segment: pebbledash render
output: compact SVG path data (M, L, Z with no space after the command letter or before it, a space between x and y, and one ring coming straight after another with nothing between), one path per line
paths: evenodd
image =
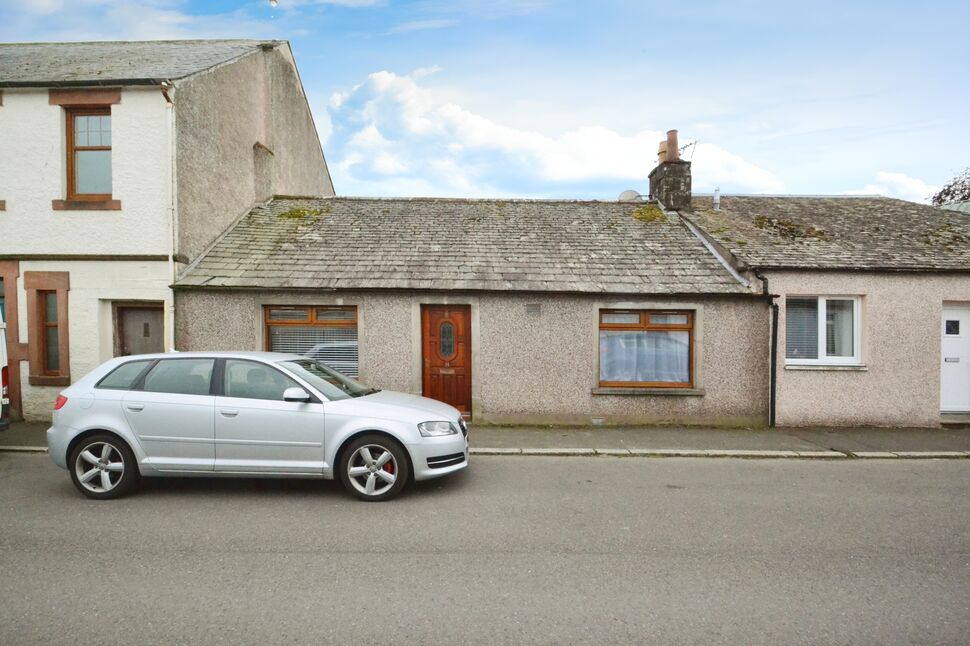
M961 215L898 200L870 197L692 197L690 163L677 158L676 131L672 131L650 176L650 199L626 195L619 201L316 198L277 197L249 211L180 276L176 284L176 337L180 350L268 349L308 353L378 387L420 393L452 403L480 423L527 424L863 425L932 427L970 413L970 308L970 220Z

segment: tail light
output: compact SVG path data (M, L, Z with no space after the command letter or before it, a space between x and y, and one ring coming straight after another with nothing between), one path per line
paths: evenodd
M8 367L4 365L0 371L0 397L4 398L8 398L8 386L9 382Z
M56 399L54 407L54 411L59 410L68 402L68 398L63 395L59 394Z

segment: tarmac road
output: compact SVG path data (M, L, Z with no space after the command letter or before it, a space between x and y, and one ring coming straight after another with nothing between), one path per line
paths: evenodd
M416 486L395 502L377 504L356 503L331 482L191 479L149 481L132 497L107 503L84 500L46 455L0 453L0 643L279 643L302 642L362 644L540 643L781 644L967 644L970 640L970 460L846 460L832 461L582 457L478 457L466 473Z

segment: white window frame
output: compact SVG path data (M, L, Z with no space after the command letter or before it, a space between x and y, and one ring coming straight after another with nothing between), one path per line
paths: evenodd
M818 304L817 322L818 326L817 336L818 342L817 359L795 359L785 358L785 365L861 365L862 328L861 321L861 309L862 297L850 295L818 295L786 294L786 318L787 316L787 299L816 299ZM853 304L853 357L836 357L826 356L827 329L826 324L826 304L827 300L851 300ZM785 351L787 355L787 338Z

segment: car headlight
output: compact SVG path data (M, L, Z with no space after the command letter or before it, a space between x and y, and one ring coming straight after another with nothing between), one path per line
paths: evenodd
M452 435L458 433L457 429L449 422L445 421L430 421L417 424L420 434L424 437L434 437Z

